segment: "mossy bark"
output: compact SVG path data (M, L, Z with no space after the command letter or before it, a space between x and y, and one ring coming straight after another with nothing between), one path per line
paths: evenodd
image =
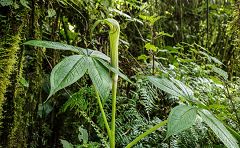
M0 140L0 145L4 147L12 147L8 145L8 138L13 126L12 125L21 120L15 118L15 114L21 115L21 112L15 111L16 106L24 106L18 100L18 105L14 100L19 92L19 80L21 73L21 67L17 66L21 60L18 56L20 52L21 33L24 22L25 14L27 13L24 8L20 7L19 9L15 9L13 10L11 6L6 7L1 7L0 12L2 16L0 26ZM18 140L22 138L19 134Z
M1 40L0 43L0 119L2 119L2 113L3 109L2 106L6 99L5 96L5 94L7 90L7 88L11 82L10 79L11 74L14 69L14 65L16 62L16 56L19 49L19 42L20 40L19 35L15 35L17 36L10 36ZM0 123L0 127L2 125L1 121Z

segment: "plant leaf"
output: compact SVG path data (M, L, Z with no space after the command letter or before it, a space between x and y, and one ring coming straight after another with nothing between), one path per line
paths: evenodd
M211 114L208 110L202 109L197 111L199 112L198 113L206 124L210 127L219 139L223 142L226 147L231 148L239 148L239 146L236 140L232 135L220 121Z
M0 0L0 4L4 7L4 6L8 6L13 4L13 0Z
M180 81L176 79L172 78L170 78L171 81L176 84L176 85L182 92L184 94L183 97L190 99L192 99L194 96L194 94L192 90L183 83Z
M36 40L32 40L28 41L22 44L28 45L40 47L45 48L58 49L62 50L66 50L75 52L83 54L85 54L87 49L82 48L78 47L76 47L69 45L57 42L48 41Z
M160 89L166 92L175 96L181 97L179 96L184 96L184 95L174 84L174 83L169 80L165 78L158 78L154 76L149 76L147 77L150 82Z
M53 9L48 9L47 13L48 11L48 16L46 17L52 17L56 15L56 11Z
M195 107L183 105L178 105L180 106L177 106L172 109L168 118L167 133L166 139L172 135L176 134L191 127L195 122L197 114L197 108Z
M63 146L63 148L74 148L72 144L65 140L60 139L61 142Z
M111 89L112 81L112 80L107 69L98 61L96 59L89 57L88 58L88 73L93 83L100 95L103 100L105 100L109 95Z
M88 134L87 130L81 127L79 127L79 132L81 133L78 134L78 138L81 143L83 140L83 144L87 144L88 142Z
M228 76L227 72L221 69L214 66L213 65L212 70L219 75L225 79L223 80L227 80L228 78Z
M27 0L20 0L20 3L25 7L29 9L32 9L27 5L29 4Z
M92 57L96 57L107 61L110 62L110 57L109 57L103 53L99 51L95 50L88 49L88 55Z
M153 76L149 76L147 77L150 82L160 89L172 95L179 97L183 97L188 99L192 99L194 96L193 91L180 81L173 78L170 79L170 80L166 78L160 78Z
M151 50L155 52L157 51L157 47L154 45L150 43L147 43L145 46L145 47L147 51Z
M100 59L95 59L98 60L100 62L107 68L114 73L119 75L120 77L129 82L132 83L130 79L125 75L115 68L113 67L108 63Z
M85 56L81 55L73 55L63 59L63 60L54 67L51 73L50 80L51 88L50 93L48 97L49 98L55 93L59 90L64 88L72 84L82 77L85 73L87 70L87 60Z

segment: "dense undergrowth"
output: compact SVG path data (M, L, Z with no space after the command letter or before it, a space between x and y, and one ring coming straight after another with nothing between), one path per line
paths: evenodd
M212 1L184 1L178 0L174 1L164 0L160 1L152 0L88 0L84 1L72 0L50 0L46 1L36 0L26 1L0 0L0 115L0 147L89 147L109 147L109 138L96 96L96 86L92 85L92 76L85 75L75 83L57 92L50 99L48 96L51 90L50 74L53 68L66 57L74 55L72 51L67 51L28 46L21 44L29 40L49 40L99 51L109 56L108 26L104 25L93 26L96 21L108 18L113 18L119 22L121 30L119 44L119 69L130 79L131 83L119 77L116 104L116 147L125 147L138 136L157 124L167 119L173 108L179 105L193 106L199 108L203 108L211 112L230 132L239 144L240 122L240 78L239 73L240 21L240 4L238 0ZM165 139L168 132L168 126L163 126L133 145L137 148L166 147L182 148L195 147L222 147L227 146L219 136L209 126L199 114L191 127L173 135ZM149 76L154 76L166 80L178 80L187 86L193 93L193 101L180 96L160 88L149 80ZM111 92L107 99L101 99L109 124L112 116ZM186 87L181 87L183 92L187 92ZM95 32L91 31L95 26Z

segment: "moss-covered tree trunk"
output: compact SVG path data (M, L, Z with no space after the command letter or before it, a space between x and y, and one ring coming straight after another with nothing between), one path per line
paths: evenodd
M12 125L14 118L13 113L14 115L14 98L18 91L16 87L19 81L19 75L21 75L21 71L19 74L17 67L18 60L18 56L20 49L19 42L20 44L21 39L20 39L24 15L25 13L25 9L18 9L12 10L11 6L6 6L0 8L0 13L2 17L0 25L0 32L1 36L0 37L0 137L0 141L2 146L6 147L8 142L8 135L11 133Z

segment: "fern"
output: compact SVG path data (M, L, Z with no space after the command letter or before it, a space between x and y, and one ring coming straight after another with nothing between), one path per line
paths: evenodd
M68 109L71 110L75 111L75 114L78 114L85 119L85 121L89 123L93 128L100 139L103 147L108 147L107 140L103 133L103 132L99 126L91 119L94 115L94 107L90 106L91 102L91 98L94 98L94 91L92 87L82 87L79 91L71 96L63 105L61 109L62 112L66 112ZM91 110L92 114L90 114L89 116L88 111Z

